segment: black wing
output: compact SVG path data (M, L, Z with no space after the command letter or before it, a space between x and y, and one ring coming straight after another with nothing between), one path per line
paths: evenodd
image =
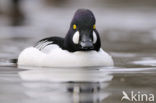
M64 44L63 46L64 42L64 38L56 37L51 37L43 39L36 43L37 44L33 47L35 47L40 50L44 49L46 46L53 44L57 44L59 47L64 48Z

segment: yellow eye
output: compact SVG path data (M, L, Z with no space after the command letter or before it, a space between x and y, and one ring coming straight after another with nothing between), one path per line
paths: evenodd
M93 28L94 29L96 29L96 25L94 23Z
M78 27L74 24L73 27L74 30Z

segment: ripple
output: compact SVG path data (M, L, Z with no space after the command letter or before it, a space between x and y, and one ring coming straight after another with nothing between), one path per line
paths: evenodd
M149 58L147 58L146 56L145 58L141 58L141 59L137 61L134 61L131 63L144 66L156 66L156 59L154 58L147 57Z
M8 67L12 67L16 66L16 65L15 61L14 63L15 59L0 59L0 67L4 67L2 66Z

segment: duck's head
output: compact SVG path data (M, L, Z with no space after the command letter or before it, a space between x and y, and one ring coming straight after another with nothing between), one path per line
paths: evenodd
M80 51L87 51L94 50L99 51L101 44L100 38L98 33L96 29L96 23L95 25L96 21L94 15L90 10L86 9L80 9L78 10L77 10L73 18L71 23L70 28L65 38L65 43L64 41L65 47L66 49L71 52Z

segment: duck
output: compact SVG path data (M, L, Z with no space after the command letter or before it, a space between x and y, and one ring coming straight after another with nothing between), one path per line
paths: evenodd
M101 43L100 36L96 28L96 20L94 15L92 11L88 9L78 9L75 13L72 20L70 24L69 30L64 38L55 36L46 38L39 41L33 46L28 47L21 52L18 57L18 61L17 62L18 66L22 66L41 67L85 67L106 66L113 66L114 64L112 57L106 52L101 48Z

